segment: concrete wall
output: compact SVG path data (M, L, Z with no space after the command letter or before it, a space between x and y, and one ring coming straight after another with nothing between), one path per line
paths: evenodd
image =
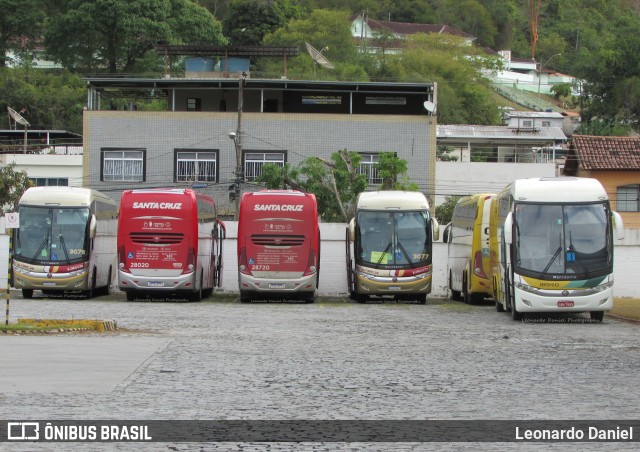
M442 204L445 200L446 196L482 193L493 193L498 192L515 179L537 177L555 177L555 163L530 163L526 164L482 162L436 162L436 205Z
M346 225L339 223L321 223L321 269L319 291L319 295L338 296L345 296L347 288L346 275L345 233ZM616 241L614 270L615 282L615 295L619 297L640 297L640 280L637 276L637 257L640 252L640 229L625 230L625 240ZM222 290L230 292L238 292L237 265L237 222L231 221L225 223L227 230L227 236L223 249L223 285ZM447 245L441 241L435 243L433 248L434 266L432 296L441 297L447 297L447 280L446 276L447 260ZM7 275L8 249L8 235L0 235L0 282L6 287L4 275ZM4 216L0 220L0 232L4 233Z

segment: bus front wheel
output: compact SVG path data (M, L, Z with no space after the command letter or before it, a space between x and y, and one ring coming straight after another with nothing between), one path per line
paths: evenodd
M22 289L22 294L23 298L28 299L34 298L33 297L33 289Z
M249 292L247 291L242 291L241 289L240 294L240 302L243 303L247 303L251 301L251 297Z
M590 319L595 322L600 323L603 321L604 315L604 311L590 311Z

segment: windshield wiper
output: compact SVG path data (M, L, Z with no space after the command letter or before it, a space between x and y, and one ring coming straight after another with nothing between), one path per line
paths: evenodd
M67 261L69 260L69 256L67 250L63 235L60 233L59 237L60 243L64 252L65 256L65 260Z
M553 263L560 254L561 253L563 248L562 245L562 236L563 235L559 234L559 245L552 257L540 275L541 277L546 274L549 269Z
M388 250L391 248L392 244L390 241L384 250L381 254L378 260L375 264L375 268L378 268L379 264L380 265Z
M36 260L39 255L43 250L47 244L48 242L49 237L49 233L47 233L46 237L45 237L40 245L37 249L35 253L32 258L32 260Z
M397 245L407 260L407 261L412 268L414 268L416 267L416 263L413 262L406 251L406 250L400 241L398 241Z

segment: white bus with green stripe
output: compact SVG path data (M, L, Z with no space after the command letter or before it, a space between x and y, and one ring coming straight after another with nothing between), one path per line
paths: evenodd
M589 312L592 320L601 321L605 312L613 308L613 246L614 232L619 240L623 237L621 216L611 209L606 191L597 180L589 178L559 177L516 180L492 199L490 226L490 251L496 309L500 311L511 311L514 320L521 320L525 313L540 312Z

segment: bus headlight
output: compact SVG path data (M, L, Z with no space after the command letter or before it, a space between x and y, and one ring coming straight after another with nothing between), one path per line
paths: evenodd
M189 271L193 271L195 267L194 266L193 264L189 264L188 267Z
M315 272L316 271L316 267L314 266L310 266L309 269L311 273Z
M514 284L516 288L527 292L534 293L539 292L537 291L539 290L534 287L519 282L515 282Z
M604 291L613 287L613 281L611 281L594 287L594 289L596 292L600 292Z
M244 272L245 268L246 268L245 265L240 265L239 268L240 271L243 272Z

